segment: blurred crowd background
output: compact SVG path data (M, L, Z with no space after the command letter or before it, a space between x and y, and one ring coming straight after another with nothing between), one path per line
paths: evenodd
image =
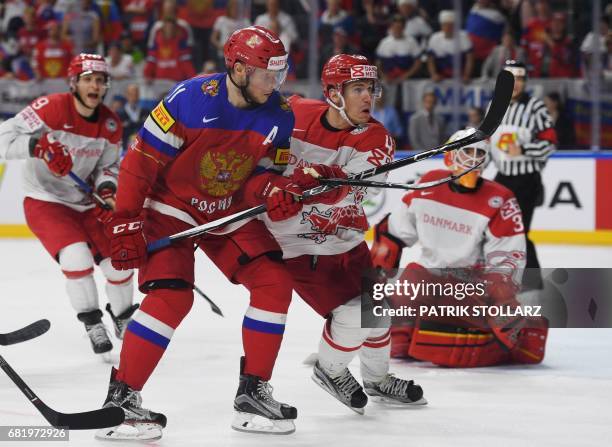
M375 116L394 134L400 148L422 150L444 141L451 133L467 124L478 125L489 100L494 79L506 59L522 60L528 66L530 91L544 98L557 127L561 149L612 149L612 1L605 0L3 0L0 11L0 117L10 117L38 95L66 89L65 79L70 57L81 52L104 54L110 65L114 85L105 100L122 117L128 142L159 98L175 82L202 73L225 71L222 53L224 41L235 30L251 24L262 25L277 32L290 54L290 71L284 92L320 98L319 77L322 64L335 53L362 53L378 65L386 93L376 105Z

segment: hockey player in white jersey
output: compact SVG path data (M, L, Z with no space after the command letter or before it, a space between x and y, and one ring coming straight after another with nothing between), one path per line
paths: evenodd
M91 54L80 54L71 61L68 72L71 91L39 97L15 116L0 125L0 159L25 159L23 167L23 183L25 191L24 210L27 224L59 266L66 279L66 291L79 320L84 324L95 354L102 354L112 350L112 345L103 322L93 275L94 264L98 264L106 279L106 292L109 302L106 308L113 320L116 337L121 338L131 315L138 306L133 304L132 271L120 271L113 268L109 258L109 241L103 231L103 223L109 219L112 213L111 209L94 204L89 194L79 189L68 175L71 171L88 182L110 207L114 206L122 131L121 123L115 114L102 103L110 82L108 67L103 57Z
M344 186L315 197L316 203L305 203L302 212L297 216L282 222L265 221L282 248L286 265L294 281L294 289L313 309L326 319L312 379L340 401L362 415L369 395L388 402L406 405L426 403L420 386L389 374L389 328L361 328L361 276L364 270L372 267L368 248L363 236L369 225L361 203L368 197L379 192L369 189ZM371 65L365 56L340 54L333 57L325 64L322 74L322 86L327 103L293 96L289 100L296 118L289 154L279 162L287 165L286 174L304 190L318 185L318 177L339 178L390 162L393 158L395 143L385 128L371 117L373 102L380 91L376 66ZM364 388L354 378L347 366L357 353L360 357ZM386 178L384 174L374 180Z
M486 294L478 304L500 304L517 306L516 296L525 264L525 238L521 211L516 199L510 190L498 183L480 177L480 169L475 169L450 183L423 190L412 191L405 195L400 206L375 226L375 239L371 250L374 266L386 269L398 268L403 247L410 247L419 242L421 246L421 254L417 261L408 265L403 276L414 283L444 281L440 273L443 269L456 269L460 276L482 281L486 288ZM487 366L506 362L539 363L544 355L547 325L543 318L526 319L520 318L501 322L481 321L450 317L443 322L422 318L404 325L394 326L391 332L393 357L411 357L449 367ZM449 170L433 170L423 175L419 182L425 183L448 177L451 173L460 174L480 163L484 163L489 152L489 143L484 141L445 154L445 162ZM450 141L466 137L474 129L456 131ZM461 305L472 304L474 296L462 300ZM456 305L458 301L451 297L447 304Z

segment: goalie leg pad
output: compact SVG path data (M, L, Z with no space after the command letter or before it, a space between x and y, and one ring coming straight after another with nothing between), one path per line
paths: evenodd
M545 347L548 331L548 320L543 317L535 317L531 318L527 318L526 327L519 332L517 347L511 351L511 360L513 363L528 364L537 364L542 362L545 354Z
M510 354L497 340L491 331L476 329L469 329L448 323L441 323L424 320L419 320L415 327L408 354L415 359L432 362L437 365L449 367L477 367L490 366L509 362Z

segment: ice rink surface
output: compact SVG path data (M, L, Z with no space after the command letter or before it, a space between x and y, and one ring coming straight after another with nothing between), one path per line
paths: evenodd
M167 352L142 393L145 407L167 414L168 425L161 440L148 445L182 446L351 446L428 446L608 446L612 438L612 330L551 329L544 364L527 367L514 366L463 370L443 369L426 364L392 361L392 372L421 384L430 405L420 408L391 408L369 403L364 416L359 416L331 398L310 380L310 368L301 364L305 357L316 349L323 321L297 298L292 302L283 345L272 382L275 397L298 407L297 432L290 436L247 435L230 429L241 351L241 320L248 301L246 290L230 284L203 256L199 254L196 281L223 310L225 319L213 314L204 300L196 296L195 306L176 332ZM51 320L51 331L35 340L1 348L1 354L48 406L63 412L85 411L101 406L106 394L110 366L93 355L83 328L69 305L60 271L36 240L0 240L0 332L13 331L43 317ZM540 263L546 267L612 267L612 248L567 246L539 246ZM0 372L0 425L42 425L46 422L4 373ZM124 443L95 441L92 432L70 432L71 446L118 446ZM0 446L41 446L40 442L0 442ZM102 282L98 280L102 308L106 304ZM113 358L118 359L119 345L116 341ZM354 363L351 368L358 377L358 365Z

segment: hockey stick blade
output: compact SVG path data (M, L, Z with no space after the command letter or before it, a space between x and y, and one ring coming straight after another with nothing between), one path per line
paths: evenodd
M41 319L21 329L8 333L0 334L0 345L6 346L26 341L37 337L47 332L50 327L50 322L45 319Z
M512 74L503 70L497 77L491 105L482 123L474 133L462 139L433 148L402 159L393 161L349 176L350 179L364 179L427 159L432 157L466 145L481 141L491 136L501 122L509 105L514 85L514 78ZM156 251L166 247L177 241L187 238L197 237L232 223L261 214L266 211L265 205L260 205L222 218L149 243L147 247L148 252ZM330 190L335 187L323 184L303 192L302 199L306 199Z
M122 424L125 418L123 410L117 407L105 408L79 413L71 413L69 414L57 412L46 405L28 386L0 354L0 367L9 377L27 398L53 427L62 428L66 428L70 430L87 430L113 427Z
M224 317L224 316L221 310L218 305L217 305L200 289L194 284L193 288L200 296L208 302L212 311L222 317Z

